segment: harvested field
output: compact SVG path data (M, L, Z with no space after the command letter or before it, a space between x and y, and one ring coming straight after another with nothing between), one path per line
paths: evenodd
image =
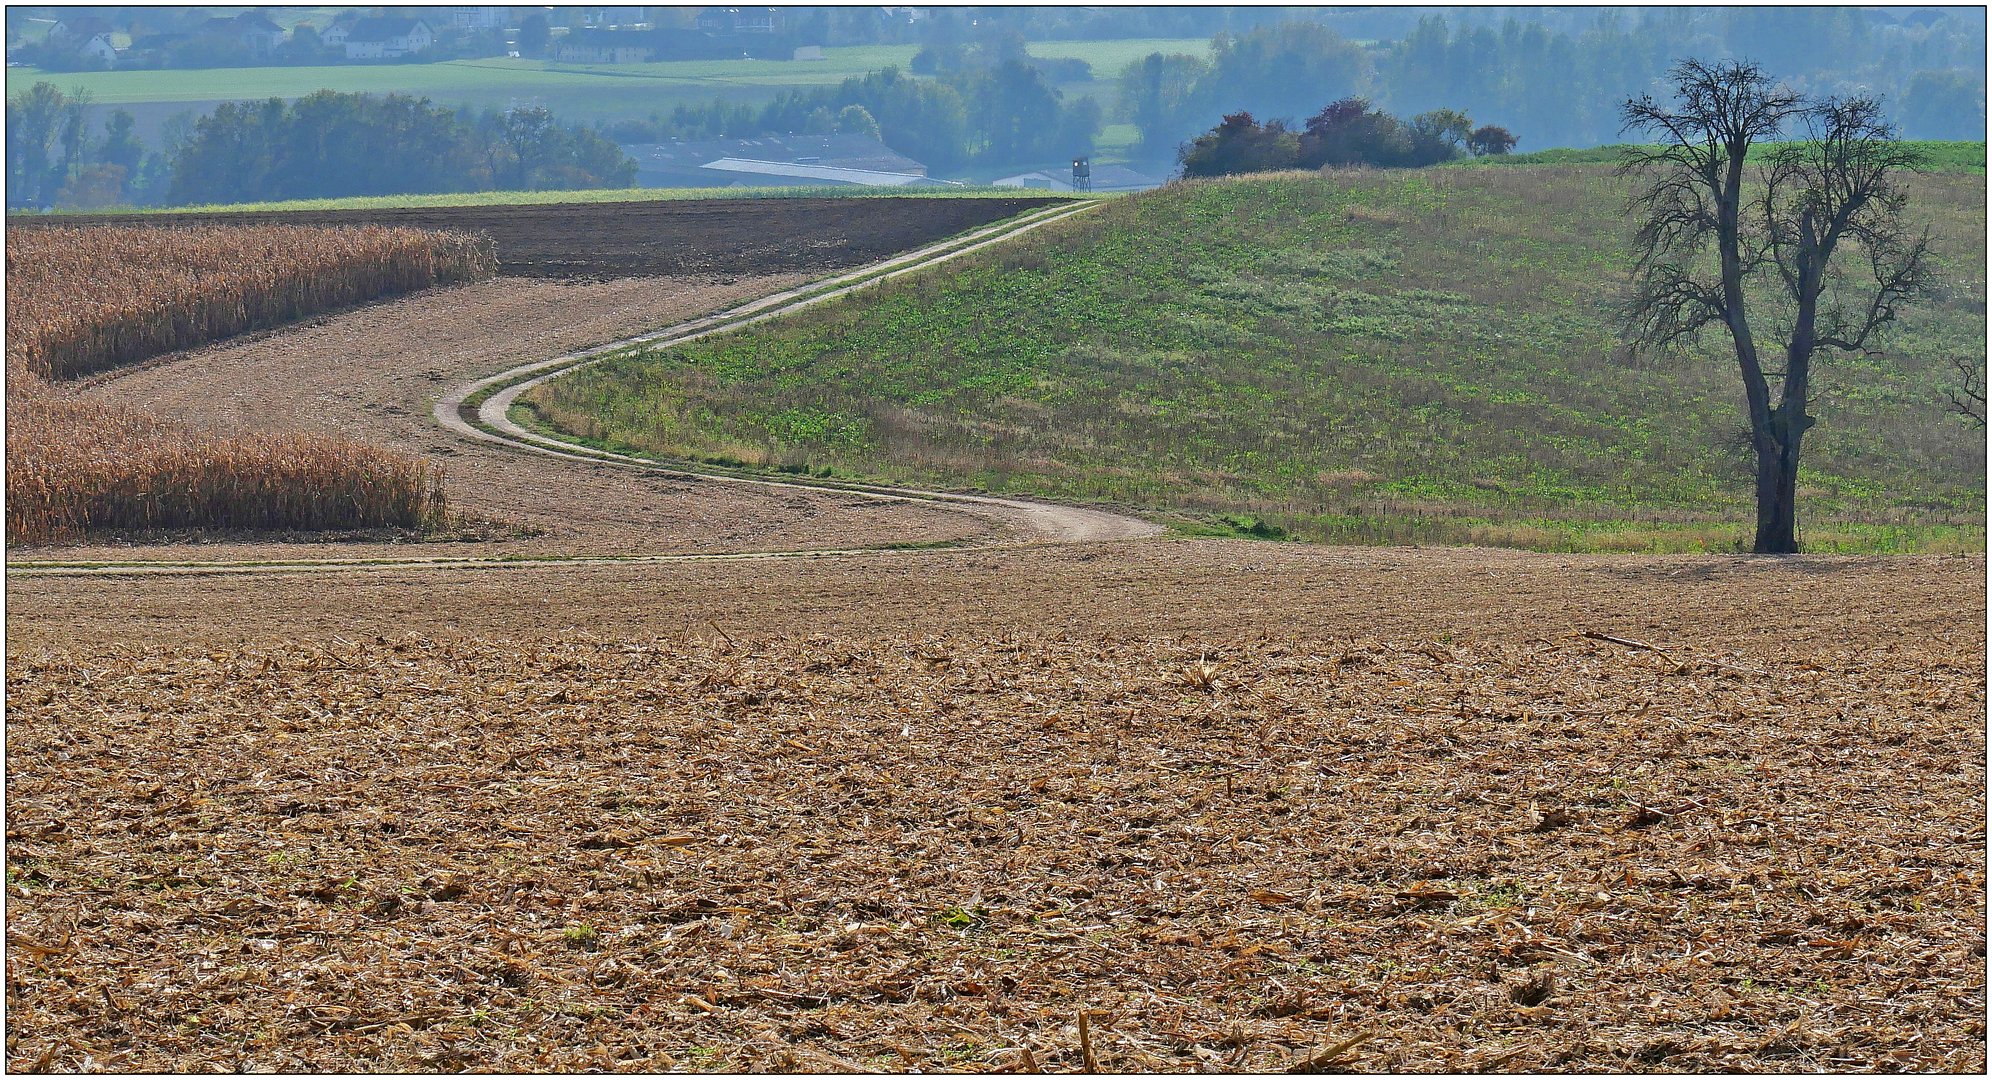
M501 275L549 278L769 274L819 271L857 266L1033 209L1067 200L1053 197L919 199L735 199L333 211L150 215L65 216L62 222L194 226L222 224L387 225L483 233L497 242Z
M210 575L170 570L8 577L8 1064L14 1070L1260 1070L1983 1070L1985 557L1654 558L1149 539L1040 548L887 551L822 558ZM487 544L423 544L418 555L703 552L1011 536L1008 525L931 507L650 476L467 445L437 430L426 410L442 387L771 292L795 278L492 282L422 294L115 375L85 393L224 431L346 431L450 467L452 504L543 531ZM298 558L294 545L156 545L146 558ZM133 556L102 544L64 558Z
M1102 1069L1621 1070L1982 1069L1984 569L1982 558L1729 560L1325 549L1206 541L800 564L494 572L437 577L115 580L10 582L9 760L10 1066L16 1069L1078 1069L1089 1047ZM117 594L129 607L117 620L82 617L83 596ZM212 588L212 609L170 620L167 608Z

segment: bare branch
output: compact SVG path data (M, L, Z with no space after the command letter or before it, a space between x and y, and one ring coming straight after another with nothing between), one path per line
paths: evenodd
M1987 427L1986 369L1983 358L1974 361L1963 356L1953 356L1950 361L1958 381L1954 386L1945 390L1952 410L1978 428Z

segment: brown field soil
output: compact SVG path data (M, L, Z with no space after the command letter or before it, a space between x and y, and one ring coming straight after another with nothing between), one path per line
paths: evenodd
M7 1064L13 1070L1142 1070L1982 1071L1985 1064L1985 557L1626 557L1149 539L1030 548L896 551L736 562L8 577ZM443 460L456 506L542 533L481 543L91 547L13 556L207 558L707 552L1017 536L1014 525L947 509L653 476L472 446L435 428L429 403L459 382L726 306L798 279L506 280L411 297L119 375L88 391L224 429L335 430Z
M216 225L273 223L323 225L377 224L483 233L498 242L501 275L549 278L770 274L819 271L857 266L1026 211L1066 201L1057 197L921 198L863 198L672 200L648 202L155 215L65 215L62 224ZM36 224L25 216L9 226Z
M1009 552L908 552L769 563L257 576L10 580L8 1065L15 1070L1082 1069L1194 1069L1808 1071L1983 1069L1985 559L1619 557L1153 540Z
M128 560L426 557L768 550L987 539L1001 529L985 518L929 504L881 502L846 494L752 487L638 473L610 466L546 459L473 443L440 428L429 413L436 398L466 380L707 313L808 280L807 275L785 274L743 278L628 278L599 282L505 279L431 291L353 310L284 331L225 343L114 374L86 388L84 396L107 403L142 406L155 415L227 432L306 431L334 433L441 464L451 509L489 524L466 530L474 539L391 544L359 540L307 549L297 544L222 536L195 542L106 543L13 552L15 559Z

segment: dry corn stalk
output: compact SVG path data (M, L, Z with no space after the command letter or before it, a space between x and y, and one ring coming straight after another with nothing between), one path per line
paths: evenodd
M7 232L8 359L45 378L70 378L389 295L490 276L496 269L495 246L482 237L395 227L323 227L260 225L207 227L9 226Z
M482 239L408 229L259 226L216 228L9 227L7 258L7 533L10 544L70 540L95 529L230 528L310 530L428 526L444 516L441 471L412 458L336 438L291 434L222 437L193 431L135 410L90 402L48 379L83 374L392 293L488 275L496 265L491 246Z

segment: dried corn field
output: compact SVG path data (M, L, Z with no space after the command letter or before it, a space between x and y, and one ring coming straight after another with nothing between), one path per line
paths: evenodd
M489 240L464 234L375 226L330 227L266 225L203 227L7 227L8 361L44 378L67 379L252 331L277 327L352 304L435 286L481 279L496 273L496 252Z
M220 436L162 421L137 410L79 400L67 388L24 377L8 396L6 524L10 543L33 544L75 540L98 532L135 533L163 530L416 530L441 524L446 516L441 470L415 459L335 437L300 434Z
M1938 638L1792 636L1784 645L1641 647L1574 634L1533 635L1513 621L1459 638L944 634L747 635L509 643L455 638L17 650L9 674L9 1067L18 1070L1193 1070L1980 1071L1984 1065L1983 640L1972 624Z
M313 435L220 436L156 419L137 409L84 403L63 380L295 320L381 296L491 275L496 261L488 240L412 229L266 226L201 228L9 227L7 251L8 335L7 529L10 544L72 541L90 533L202 529L315 531L429 527L445 516L441 472L431 465L344 439Z

